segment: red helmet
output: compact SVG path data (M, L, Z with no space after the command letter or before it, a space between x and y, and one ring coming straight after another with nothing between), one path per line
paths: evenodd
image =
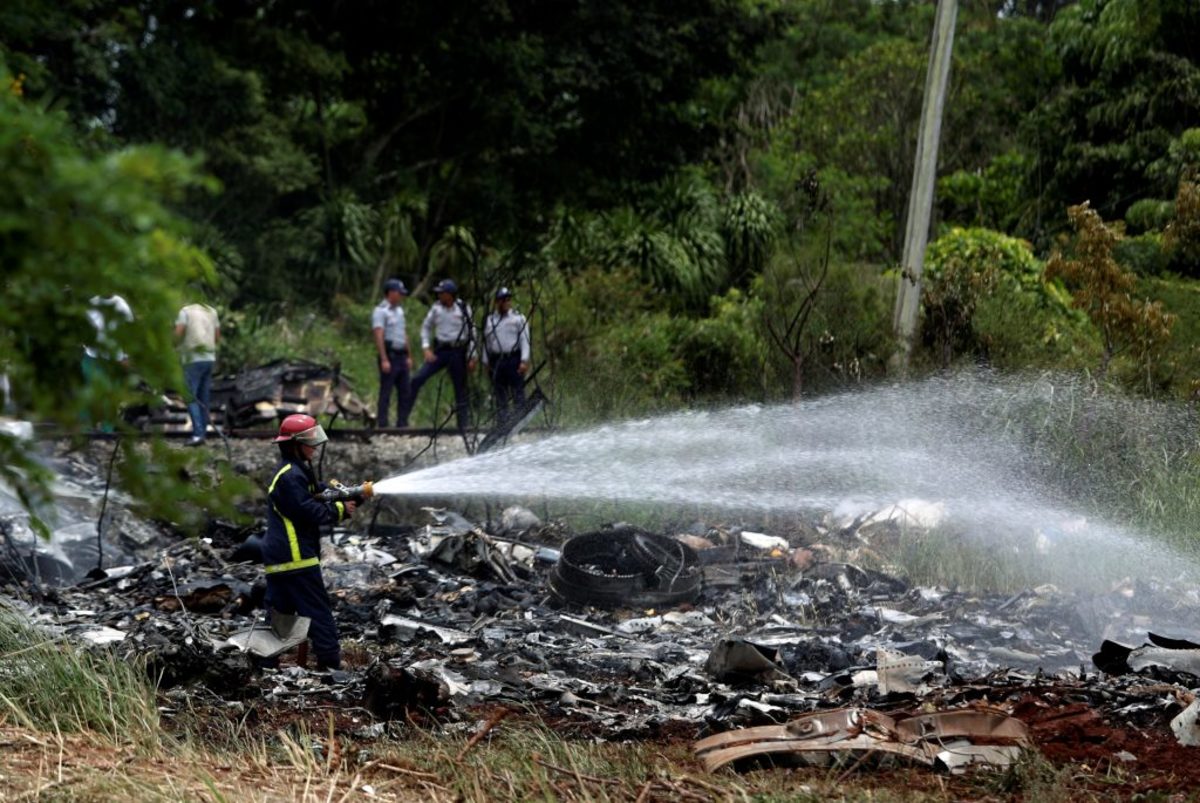
M294 441L314 447L327 441L328 439L323 429L314 417L304 414L293 414L286 417L281 423L278 436L272 440L276 443Z

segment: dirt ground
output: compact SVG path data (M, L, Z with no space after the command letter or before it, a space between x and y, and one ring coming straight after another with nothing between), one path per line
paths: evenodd
M385 739L366 740L344 735L359 725L352 713L321 711L259 719L236 737L225 725L215 728L213 742L182 742L157 749L99 742L87 734L45 734L10 725L0 728L0 790L6 800L107 800L125 796L140 800L523 800L533 798L568 800L1112 800L1193 800L1200 775L1195 748L1182 748L1162 729L1141 730L1107 724L1086 707L1070 703L1053 708L1023 700L1015 709L1035 731L1038 748L1014 768L945 775L918 768L878 768L870 759L831 769L771 767L707 774L690 754L691 735L683 730L652 740L618 744L597 743L580 736L562 740L556 733L563 723L544 723L524 712L481 711L470 733L447 734L404 726Z

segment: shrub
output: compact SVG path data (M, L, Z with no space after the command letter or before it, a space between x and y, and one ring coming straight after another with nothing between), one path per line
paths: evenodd
M974 226L985 226L1008 232L1016 227L1020 214L1023 185L1030 166L1028 157L1015 151L996 156L984 170L974 171L959 170L938 180L937 195L944 217L948 220Z
M1162 234L1156 231L1152 231L1133 237L1129 237L1117 244L1114 250L1114 256L1118 263L1142 276L1155 276L1163 274L1170 267L1171 255L1164 247L1164 239Z
M1166 312L1161 303L1133 297L1137 277L1121 267L1113 255L1123 236L1120 225L1109 225L1086 203L1068 208L1068 214L1077 232L1070 254L1055 253L1047 265L1047 275L1065 280L1074 291L1073 306L1086 312L1100 334L1101 356L1099 370L1101 377L1107 372L1115 356L1122 355L1132 366L1134 375L1150 390L1160 381L1155 376L1157 358L1170 338L1175 316Z
M990 230L954 228L928 247L922 300L925 313L922 329L924 344L933 350L935 360L944 367L950 365L956 355L971 354L1008 363L1009 359L1047 365L1057 357L1062 347L1073 353L1086 339L1082 317L1070 309L1070 296L1058 286L1045 280L1043 264L1035 258L1027 242ZM986 307L986 313L980 316L980 306Z
M1156 199L1142 199L1130 205L1125 214L1125 220L1131 230L1139 232L1160 231L1164 229L1174 216L1174 202Z
M765 390L764 364L765 346L761 336L762 301L736 289L732 289L722 296L712 298L709 317L685 322L681 329L678 349L687 377L690 395L697 397L761 398Z

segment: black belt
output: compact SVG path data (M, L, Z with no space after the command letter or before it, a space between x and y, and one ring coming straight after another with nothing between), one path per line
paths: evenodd
M386 349L391 352L399 352L407 354L408 350L407 346L396 346L389 344Z
M436 350L465 350L468 344L439 343L435 347Z
M519 347L507 352L496 352L490 351L488 352L489 360L497 361L504 358L515 357L519 357L520 353L520 349Z

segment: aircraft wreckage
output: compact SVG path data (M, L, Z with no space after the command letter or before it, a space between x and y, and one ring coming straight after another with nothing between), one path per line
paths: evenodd
M662 533L621 525L581 533L517 507L481 523L444 509L425 509L416 520L333 530L322 562L349 657L345 670L315 672L294 649L304 637L304 621L273 619L261 609L262 572L252 560L254 528L215 523L205 538L190 540L121 512L108 530L104 568L85 575L72 569L71 556L31 558L19 511L11 503L0 518L0 609L81 648L140 657L159 681L165 717L207 705L226 711L297 710L317 705L353 708L361 713L353 738L370 741L401 723L464 728L483 704L539 711L562 733L614 740L649 738L684 728L693 735L697 760L713 772L769 764L875 766L899 763L958 773L972 766L1007 766L1032 747L1054 759L1107 760L1138 769L1178 760L1199 739L1200 645L1156 632L1190 633L1200 608L1196 590L1130 580L1102 593L1067 592L1048 585L1004 596L912 585L900 577L858 564L856 557L897 537L899 526L887 516L838 523L827 518L779 535L718 523L697 523ZM60 492L75 506L76 530L92 515L100 479L84 460L60 461ZM255 670L251 656L281 654L282 669Z

